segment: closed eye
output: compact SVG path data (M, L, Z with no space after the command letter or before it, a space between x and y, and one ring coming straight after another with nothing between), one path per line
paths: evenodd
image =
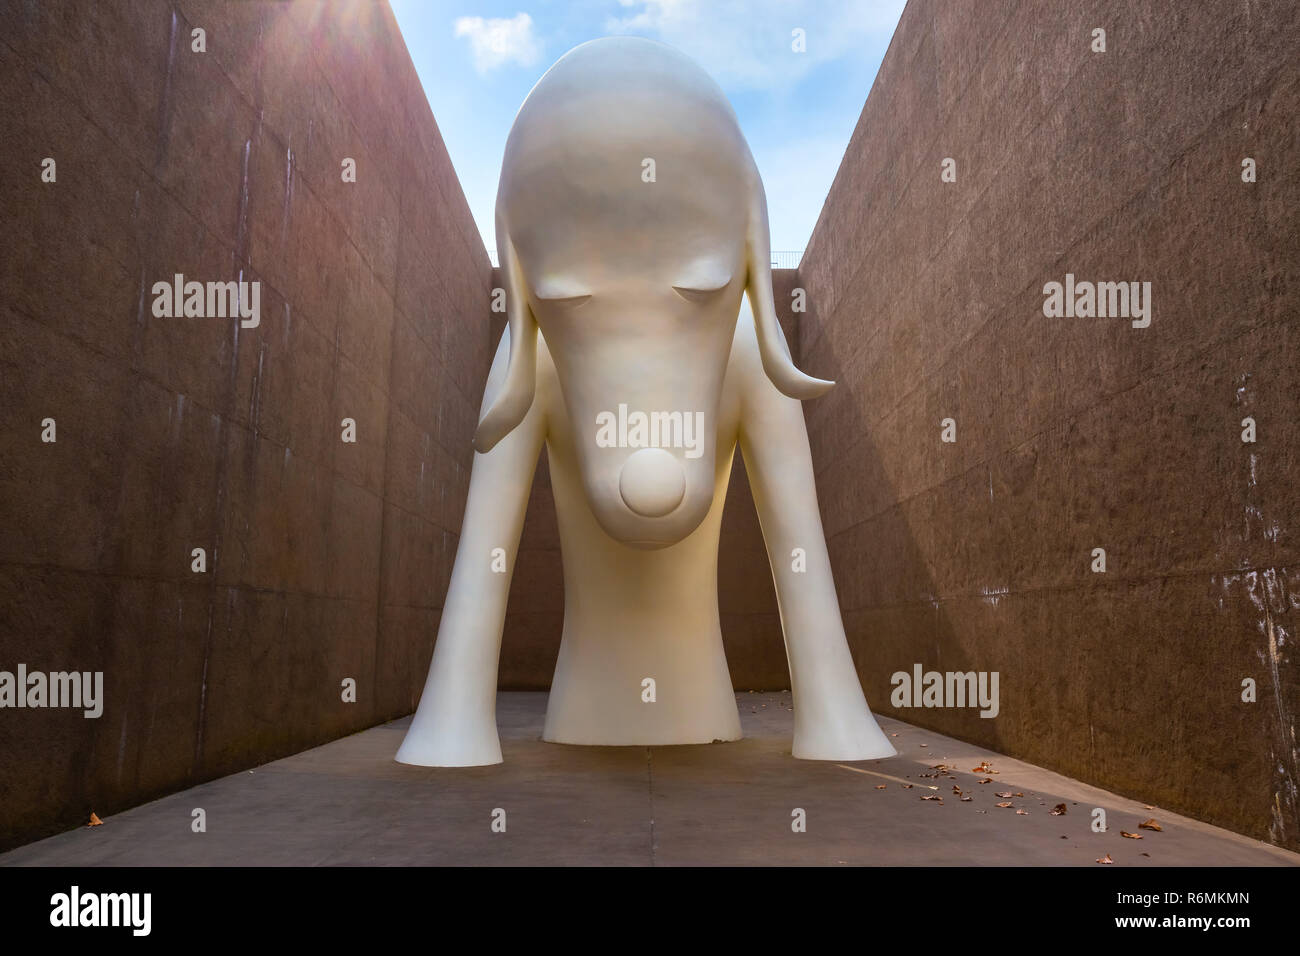
M538 296L539 301L546 303L547 305L571 309L586 303L591 298L591 294L580 294L582 295L564 296Z
M729 286L730 280L712 288L705 288L685 286L672 286L673 290L686 301L697 303L706 302Z

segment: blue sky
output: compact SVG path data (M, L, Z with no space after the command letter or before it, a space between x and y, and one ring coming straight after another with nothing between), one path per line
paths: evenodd
M735 108L767 189L772 250L803 250L810 235L904 5L902 0L487 0L390 0L407 46L487 247L495 247L493 209L504 144L517 109L536 81L565 52L588 39L621 33L667 42L693 57L721 84ZM793 51L795 29L804 31L805 51Z

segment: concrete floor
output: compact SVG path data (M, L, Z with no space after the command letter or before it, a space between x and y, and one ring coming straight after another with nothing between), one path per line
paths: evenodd
M901 753L894 759L853 764L797 761L789 755L792 721L788 694L739 694L745 740L708 746L597 748L546 744L539 741L547 696L541 693L500 694L499 727L505 762L495 767L460 769L416 768L392 762L409 717L105 818L104 826L74 830L0 855L0 865L351 865L530 864L1088 865L1108 853L1119 866L1204 865L1299 865L1299 855L1115 795L1015 760L887 718L880 721ZM1110 830L1090 833L1090 811L1099 806L1107 810ZM207 833L191 832L192 809L206 810ZM506 809L506 833L491 832L493 808ZM791 811L806 810L807 832L791 832ZM996 771L989 785L971 770L986 759ZM923 777L938 763L955 766L952 776ZM1018 793L1011 808L998 808L997 791ZM1137 829L1150 816L1162 823L1162 833ZM1062 801L1069 808L1063 817L1048 813ZM973 798L965 803L952 791L955 784ZM1120 829L1143 834L1141 841L1121 837Z

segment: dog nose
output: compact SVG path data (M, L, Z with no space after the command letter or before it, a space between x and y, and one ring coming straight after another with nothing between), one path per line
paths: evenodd
M672 454L660 448L643 448L630 455L621 469L619 484L621 497L629 509L642 517L660 517L672 512L681 502L685 489L685 476L682 466Z

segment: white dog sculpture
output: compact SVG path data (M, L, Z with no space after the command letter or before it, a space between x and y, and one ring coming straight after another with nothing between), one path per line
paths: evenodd
M795 721L793 756L808 759L859 760L896 754L865 703L843 629L816 498L808 440L800 400L817 396L834 384L807 376L794 367L774 308L765 193L738 121L720 88L692 61L666 45L635 38L607 38L583 44L562 57L540 80L519 110L506 145L495 216L509 318L485 387L464 523L426 686L397 761L429 766L471 766L501 762L495 710L498 659L513 563L537 459L545 443L559 522L565 589L563 636L548 705L543 740L588 745L694 744L740 739L740 722L723 650L717 599L717 562L721 516L735 449L742 447L776 586L790 667Z

